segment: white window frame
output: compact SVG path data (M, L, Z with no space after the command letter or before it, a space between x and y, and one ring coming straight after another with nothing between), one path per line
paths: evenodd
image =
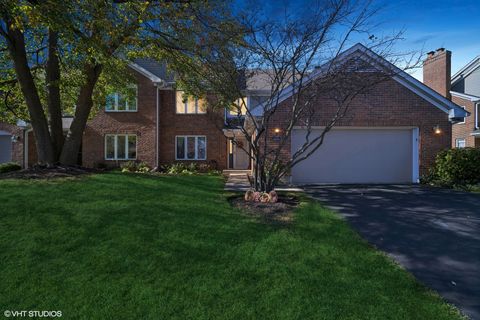
M135 134L106 134L104 137L104 158L105 160L114 161L123 160L127 161L131 160L135 160L137 159L138 149L138 136ZM118 158L118 147L117 149L118 141L118 137L120 136L124 136L125 138L125 150L126 158ZM128 138L131 136L135 136L135 158L129 158L128 155ZM107 155L107 138L113 136L114 138L114 157L112 158L108 158Z
M175 136L175 160L190 161L205 161L207 158L207 153L208 147L207 137L204 135L179 135ZM188 138L193 138L191 137L195 138L195 158L193 159L188 159L187 156L188 145L187 142ZM198 158L198 138L204 138L205 140L205 158L201 158L203 159ZM184 146L184 158L178 158L177 154L177 150L178 138L183 138L185 139Z
M207 113L207 110L203 111L200 110L198 104L198 99L196 98L194 99L195 105L195 112L188 112L188 107L189 99L186 100L188 101L182 102L184 106L184 112L178 112L177 105L177 101L178 93L181 92L182 92L182 96L184 91L180 90L176 90L175 93L175 110L176 114L181 115L203 115Z
M464 138L459 138L455 139L455 147L458 148L465 148L466 146L466 139ZM462 141L463 141L463 146L459 146L459 142Z
M463 121L456 123L459 124L465 124L466 122L466 117L463 117ZM461 106L462 109L465 110L466 110L466 107L465 106Z
M118 104L120 92L114 92L109 95L114 95L115 102L114 105L114 109L110 110L107 109L107 105L105 103L105 112L138 112L138 85L133 85L135 88L135 104L136 108L134 109L118 110ZM125 99L126 103L128 103L127 99L126 101Z
M478 104L475 104L475 122L474 127L475 129L479 129L480 127L480 114L479 116L480 110L480 103L476 103Z

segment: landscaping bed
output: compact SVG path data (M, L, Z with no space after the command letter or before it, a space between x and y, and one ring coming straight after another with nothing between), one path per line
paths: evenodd
M36 165L32 167L27 169L7 172L5 173L0 173L0 179L47 179L60 178L77 177L94 173L101 172L97 169L87 168L76 166L51 166L49 167Z
M245 201L244 195L237 195L229 197L228 199L232 206L243 211L247 214L263 218L267 222L275 222L288 223L292 221L293 216L293 212L300 202L297 196L292 195L280 194L278 197L278 201L274 203L264 202Z

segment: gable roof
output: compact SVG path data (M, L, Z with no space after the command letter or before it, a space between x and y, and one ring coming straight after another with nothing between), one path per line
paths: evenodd
M480 54L468 63L456 73L452 76L451 80L451 84L452 86L456 83L470 74L477 69L480 68Z
M462 118L470 114L466 111L421 82L406 72L397 67L387 60L360 43L355 44L355 45L339 54L337 58L317 68L302 81L307 83L325 74L332 64L338 64L353 57L362 58L366 58L373 66L385 69L393 73L393 79L418 95L449 115L449 119ZM294 94L294 86L292 85L284 89L279 95L278 103L282 102ZM262 104L258 108L262 110L266 104Z
M168 71L167 66L165 62L159 62L155 60L142 58L143 59L137 59L132 62L128 65L133 69L146 77L156 84L165 85L174 82L174 74Z

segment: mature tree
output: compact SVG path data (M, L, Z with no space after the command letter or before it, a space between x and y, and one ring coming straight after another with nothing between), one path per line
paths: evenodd
M372 35L372 18L378 10L369 2L349 0L312 1L304 12L284 10L280 17L264 11L262 7L248 7L235 14L235 33L225 33L225 28L220 28L215 42L188 55L172 55L173 61L182 60L183 69L178 70L180 83L190 95L201 96L207 92L214 93L215 99L209 99L211 107L220 110L226 107L237 117L229 118L236 130L224 130L237 146L249 153L253 163L253 188L260 191L270 191L300 162L306 159L323 144L326 134L347 114L352 101L359 95L367 92L380 82L387 80L400 69L395 68L377 69L373 72L364 73L377 64L377 60L385 58L398 65L401 59L405 70L417 64L411 55L392 55L392 46L400 37L400 33L379 37ZM370 60L360 59L342 60L341 52L351 46L353 39L364 39L367 46L378 54ZM285 158L293 130L297 126L304 127L307 131L303 147ZM260 80L263 84L261 102L247 107L244 97L249 83ZM314 134L312 127L319 124L321 114L323 130L320 135ZM317 104L322 96L332 108L327 113L327 105ZM288 91L292 93L286 105L282 97ZM239 140L247 138L248 145L242 145Z
M31 124L35 138L39 162L48 165L59 163L67 165L75 164L87 121L96 102L104 101L106 92L115 82L120 84L129 80L126 70L129 59L151 48L152 38L155 38L155 51L160 54L164 50L178 50L175 39L178 33L188 36L183 30L187 28L194 13L208 12L209 3L214 1L151 1L79 0L58 1L54 0L0 0L0 59L2 80L0 84L1 101L0 106L0 116L4 120L25 119ZM64 136L62 126L62 114L73 114L73 119L68 134ZM184 40L183 45L195 43L196 39ZM219 1L216 6L223 7Z

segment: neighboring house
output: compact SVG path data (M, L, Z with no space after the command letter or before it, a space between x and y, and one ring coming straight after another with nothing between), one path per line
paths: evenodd
M452 101L461 106L471 114L471 116L466 118L460 123L453 125L452 132L452 147L462 148L463 147L480 147L480 121L479 117L480 107L480 56L478 56L470 62L455 74L451 79L451 88L450 92L452 97Z
M308 159L302 162L292 170L291 180L296 183L415 183L433 162L437 152L451 146L452 123L468 114L448 99L394 66L365 47L358 44L342 53L341 59L354 58L376 63L375 67L394 69L399 71L392 79L378 85L368 93L355 99L348 113L328 135L323 146ZM204 102L193 100L183 101L182 93L174 90L174 78L168 74L164 65L150 60L139 60L131 66L137 80L136 84L130 89L137 93L129 97L116 94L110 96L105 107L88 122L83 141L81 155L82 165L91 167L103 165L116 166L127 160L145 161L151 168L176 162L210 163L220 169L249 169L252 163L244 150L249 150L247 141L242 142L242 149L231 142L231 137L238 139L240 132L236 116L205 110ZM261 109L254 106L262 105L269 93L268 77L259 75L247 82L245 96L248 108L254 113ZM282 126L288 114L291 97L288 87L281 96L280 112L276 113L276 125L270 135L272 145L276 142L275 135L282 134ZM320 131L333 107L330 100L318 96L318 104L322 109L315 124L315 133ZM305 130L298 126L293 132L289 149L284 156L288 157L291 152L297 150L305 135ZM308 76L312 78L323 76L321 66ZM440 64L435 64L437 69L441 69ZM23 144L21 139L15 143ZM442 72L448 73L445 67Z

